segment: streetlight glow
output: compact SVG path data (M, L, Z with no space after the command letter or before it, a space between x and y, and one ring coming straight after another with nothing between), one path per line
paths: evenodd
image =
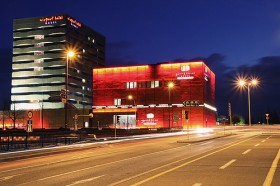
M241 78L237 80L237 87L241 88L245 88L247 89L248 97L248 121L250 127L251 125L251 107L250 92L250 88L253 87L257 86L259 83L258 79L254 78L246 79L244 79Z
M128 99L131 100L133 99L133 96L132 95L128 95Z
M258 80L257 79L253 79L251 82L252 85L254 86L258 84Z
M68 51L67 54L68 57L72 58L75 54L73 51Z
M238 84L241 88L242 87L246 85L246 81L242 79L238 80Z
M169 88L173 88L174 87L174 83L173 82L169 82L168 85Z

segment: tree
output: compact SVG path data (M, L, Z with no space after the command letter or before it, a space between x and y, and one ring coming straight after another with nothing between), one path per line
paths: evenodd
M237 115L233 115L232 119L232 123L235 124L244 124L244 120L241 116Z
M13 127L15 130L16 126L16 121L21 120L25 119L24 118L24 111L20 110L16 110L15 105L14 103L12 106L12 110L9 110L7 115L8 115L11 120L12 120L13 124Z

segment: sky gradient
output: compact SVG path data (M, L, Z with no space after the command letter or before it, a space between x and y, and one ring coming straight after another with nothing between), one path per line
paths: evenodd
M0 106L4 103L5 99L9 99L11 68L13 19L20 18L43 16L66 13L102 34L106 37L106 64L110 66L142 64L150 64L167 61L180 61L200 58L204 60L216 75L217 95L217 106L219 114L227 114L227 103L232 101L233 113L247 117L247 101L246 92L241 93L234 89L233 81L237 75L256 76L261 79L261 86L251 92L252 114L255 118L264 116L265 111L280 112L278 102L280 64L280 1L274 0L166 0L143 0L139 1L133 0L106 0L102 1L92 0L84 0L80 1L68 0L46 1L41 2L33 0L10 0L1 6L0 17L0 61L1 65L0 72L0 86L4 88L0 93Z

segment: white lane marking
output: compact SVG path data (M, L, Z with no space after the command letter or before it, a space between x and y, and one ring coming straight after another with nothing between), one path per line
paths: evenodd
M263 140L260 142L265 142L267 140Z
M199 183L196 183L192 186L201 186L203 184Z
M242 153L244 155L251 151L251 149L249 149L245 151Z
M220 169L224 169L236 161L236 159L234 159L230 161L224 165L219 168Z
M260 145L259 143L253 146L255 146L256 147Z
M79 184L83 184L87 182L90 182L91 181L102 177L106 175L102 175L95 177L91 178L78 181L76 181L68 185L65 186L71 186Z
M280 149L279 149L277 154L271 166L269 171L263 184L263 186L270 186L272 182L275 172L277 168L278 162L280 158Z
M22 174L18 174L16 175L7 176L0 178L0 181L3 181L11 179L16 176L18 176Z

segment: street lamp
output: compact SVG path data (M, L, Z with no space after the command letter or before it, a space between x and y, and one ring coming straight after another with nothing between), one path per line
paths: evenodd
M237 83L238 87L243 88L247 88L248 98L248 114L249 126L251 126L251 108L250 93L250 89L251 85L253 87L258 85L258 80L256 79L252 79L248 80L244 79L239 79Z
M66 59L66 87L65 85L66 89L65 87L66 91L66 99L64 107L65 109L65 130L67 130L67 110L68 94L68 73L69 61L75 54L74 52L70 50L70 51L67 52Z
M174 83L173 82L169 82L168 85L168 106L169 108L171 103L170 102L170 93L172 88L174 87ZM171 120L170 115L170 107L169 110L169 130L170 128L170 124Z
M128 99L131 100L133 100L133 104L135 108L135 126L136 124L136 105L135 100L132 95L128 95Z

